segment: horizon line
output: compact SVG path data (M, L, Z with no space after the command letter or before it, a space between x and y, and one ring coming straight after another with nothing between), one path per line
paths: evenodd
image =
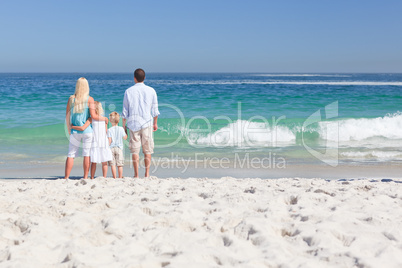
M188 72L182 71L150 71L146 73L154 74L158 73L163 74L402 74L402 72L263 72L259 71L253 72L243 72L235 71L237 72L221 71L217 72L195 71ZM26 71L16 72L10 71L12 72L0 72L0 74L77 74L81 73L88 74L114 74L112 73L119 74L131 74L135 71L130 72L124 71L81 71L83 72L75 71L53 71L49 72L45 71L41 72L36 72Z

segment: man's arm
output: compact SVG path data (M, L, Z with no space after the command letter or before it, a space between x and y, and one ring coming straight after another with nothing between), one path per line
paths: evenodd
M126 134L127 134L127 127L126 125L127 119L129 116L129 105L128 101L127 90L124 95L123 106L122 116L123 120L123 127Z
M153 129L154 133L158 128L157 123L158 116L157 116L152 119L154 119L153 124Z
M127 136L127 129L126 124L126 120L124 117L123 119L122 122L123 120L123 125L124 131L126 134Z
M159 114L158 105L157 95L155 91L154 90L154 94L152 103L151 112L151 116L152 116L154 120L153 121L153 131L156 131L158 129L157 122L158 117L160 113Z

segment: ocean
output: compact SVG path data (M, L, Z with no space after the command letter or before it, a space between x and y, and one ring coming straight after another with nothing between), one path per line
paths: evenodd
M228 161L246 159L266 159L265 166L274 162L290 165L316 164L333 166L383 164L397 165L402 162L402 74L342 74L208 73L148 73L145 83L155 89L158 95L160 115L158 121L159 128L155 135L155 158L173 162L182 159L201 162L207 159L217 161L224 159ZM31 167L37 165L61 165L65 160L68 149L68 137L64 123L67 100L74 92L76 80L80 77L88 78L90 88L90 95L102 103L107 116L112 110L121 113L124 93L127 88L133 85L133 74L126 73L1 73L0 79L0 170ZM127 162L130 157L126 141L125 155Z

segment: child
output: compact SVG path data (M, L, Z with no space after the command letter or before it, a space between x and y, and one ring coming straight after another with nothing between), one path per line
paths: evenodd
M78 130L85 129L92 121L93 135L93 139L92 146L90 151L91 167L91 179L94 179L96 168L96 163L102 163L103 178L107 176L107 162L112 160L112 155L107 137L106 138L108 119L105 117L103 117L104 112L101 103L95 100L95 111L97 115L101 116L100 121L88 119L84 126L80 127L72 126L72 128Z
M119 114L116 112L112 112L109 116L110 122L112 126L108 131L107 135L109 139L109 142L113 157L112 161L109 161L109 164L111 167L113 178L116 178L116 164L118 169L119 178L123 178L124 155L123 152L123 139L125 140L127 139L127 135L122 127L118 126L120 118Z

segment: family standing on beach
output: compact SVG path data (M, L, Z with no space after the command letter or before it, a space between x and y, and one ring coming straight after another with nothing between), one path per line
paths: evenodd
M135 85L129 88L125 91L123 103L123 110L121 116L123 119L123 127L117 126L120 120L120 116L117 112L113 112L109 115L109 119L104 116L104 111L101 103L89 96L89 85L87 80L83 77L79 78L76 84L75 94L70 97L67 104L66 113L66 121L68 132L70 136L69 143L69 150L65 166L65 179L69 178L78 150L82 142L82 154L83 158L84 179L87 179L90 168L91 170L91 179L94 179L97 163L102 163L103 178L107 176L108 164L111 168L113 177L116 178L116 166L117 166L119 178L123 177L124 156L123 151L123 139L127 139L127 127L130 133L129 146L132 157L135 178L139 177L138 169L139 167L139 155L140 149L142 146L144 156L145 170L145 177L149 177L149 173L151 161L151 156L154 147L153 132L157 130L157 121L159 113L158 106L157 95L154 89L144 84L145 76L145 72L141 68L134 71L134 79ZM107 128L109 120L113 127Z

